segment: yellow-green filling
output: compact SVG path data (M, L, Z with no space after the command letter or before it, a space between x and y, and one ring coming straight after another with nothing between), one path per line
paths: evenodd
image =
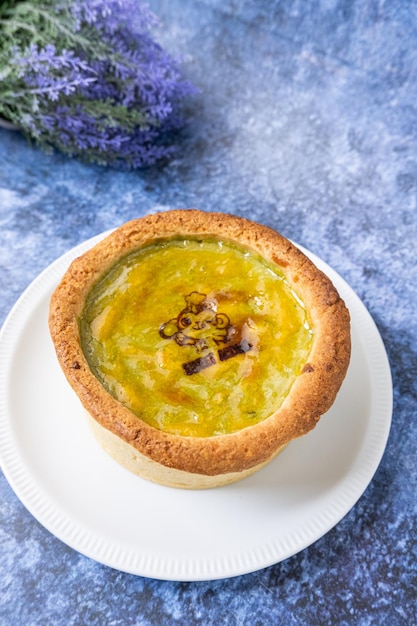
M122 259L97 283L88 296L80 322L83 349L92 371L110 393L143 420L161 430L179 435L204 437L231 433L260 422L279 408L308 358L312 341L312 330L303 303L290 288L278 268L244 249L219 239L162 240L134 252Z

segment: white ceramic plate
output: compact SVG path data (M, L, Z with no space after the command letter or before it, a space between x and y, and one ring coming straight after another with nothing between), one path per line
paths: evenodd
M152 484L135 476L116 464L93 439L77 397L66 382L55 357L47 326L49 299L70 261L99 240L99 236L80 245L57 260L38 277L22 295L7 318L0 335L0 462L5 475L20 500L40 523L67 545L101 563L126 572L166 580L203 580L229 577L254 571L286 559L307 547L336 525L362 495L379 465L389 433L392 408L392 383L386 352L375 325L364 306L348 285L330 268L312 254L308 254L331 278L349 307L352 318L352 359L346 379L332 409L323 417L314 431L289 445L272 463L252 477L230 486L206 491L182 491Z

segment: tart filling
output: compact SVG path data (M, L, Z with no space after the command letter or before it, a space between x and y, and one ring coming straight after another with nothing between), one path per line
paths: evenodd
M155 428L177 435L206 437L228 434L256 424L278 409L307 361L311 348L313 331L304 305L278 268L247 249L213 238L174 238L156 242L133 252L116 263L89 292L80 322L83 351L93 372L111 394L136 415Z

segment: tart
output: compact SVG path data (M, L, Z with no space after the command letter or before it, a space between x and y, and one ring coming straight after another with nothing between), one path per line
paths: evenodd
M187 488L205 488L223 485L246 477L270 462L289 442L309 432L332 405L344 379L350 359L350 318L347 308L330 280L289 240L266 226L235 216L189 209L161 212L125 223L72 263L51 298L49 324L59 363L86 411L95 436L108 453L123 466L145 478L164 485Z

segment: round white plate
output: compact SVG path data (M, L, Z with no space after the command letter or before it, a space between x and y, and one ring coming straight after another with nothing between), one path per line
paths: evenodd
M0 462L5 475L20 500L40 523L58 538L79 552L101 563L126 572L159 579L191 581L224 578L251 572L284 560L310 545L337 524L364 492L379 465L388 437L392 410L392 385L389 365L383 344L372 318L350 287L329 267L308 251L309 256L331 278L350 309L352 320L352 358L347 376L335 403L313 432L293 442L268 466L253 476L233 485L207 491L185 491L159 486L142 480L116 464L93 439L77 397L67 383L58 364L48 330L49 298L71 260L99 241L101 235L78 246L58 259L37 278L22 295L7 318L0 335Z

